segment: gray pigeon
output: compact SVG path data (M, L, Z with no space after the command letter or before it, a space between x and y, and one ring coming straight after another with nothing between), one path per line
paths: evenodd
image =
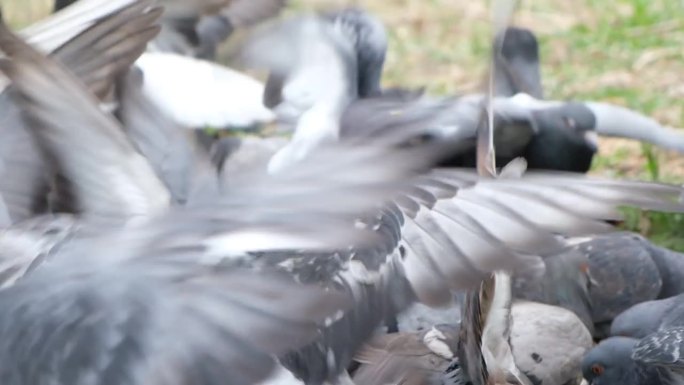
M480 178L471 170L430 170L432 147L408 149L386 148L348 139L312 149L307 157L272 174L253 172L234 175L227 185L218 180L217 193L209 199L191 199L179 208L172 198L170 176L158 163L164 156L142 156L160 150L152 146L135 146L145 136L127 135L116 120L98 107L98 100L68 70L42 55L3 28L0 32L0 47L8 56L0 68L14 84L13 97L31 123L31 128L76 192L80 218L87 227L93 221L107 223L109 231L74 240L73 245L32 270L7 289L19 292L34 282L54 279L53 269L72 262L66 274L83 278L84 287L66 285L77 292L44 290L44 284L37 285L37 298L53 307L36 307L39 331L70 321L69 315L86 313L99 303L108 304L104 317L87 319L96 331L109 322L119 326L130 317L118 316L119 302L135 301L137 291L144 295L146 287L115 280L102 270L117 276L131 259L131 270L179 301L188 301L190 311L151 314L178 325L195 324L177 313L209 322L209 328L186 327L189 338L161 338L165 342L178 341L179 349L194 361L166 371L167 365L154 366L154 375L171 374L176 381L212 384L229 378L239 384L268 376L270 355L253 361L240 354L242 338L263 354L277 354L290 372L306 382L332 381L345 370L354 353L389 315L394 315L416 300L437 306L449 301L452 291L476 286L493 271L526 269L539 264L539 256L554 255L564 248L554 234L582 235L611 229L604 221L618 217L615 207L629 203L645 208L679 210L680 187L661 184L597 180L569 175L534 173L521 175L520 162L509 176L499 179ZM322 324L314 322L316 339L298 338L312 326L307 313L278 300L286 317L264 317L258 300L229 298L230 304L245 312L215 306L209 299L238 295L229 286L208 297L207 302L192 297L194 280L184 281L183 256L204 267L246 268L252 271L277 271L303 284L311 283L353 295L353 305ZM84 363L87 381L110 381L109 372L90 374L108 359L89 361L122 339L107 332L89 334L88 323L72 325L79 342L97 337L104 341L88 350L86 346L38 341L44 352L18 355L14 345L4 345L6 355L15 354L17 362L6 359L8 376L34 376L34 366L49 365L51 375L40 379L54 384L54 376L77 385L81 371L51 357ZM144 360L116 362L112 377L140 372L134 364ZM289 325L272 335L274 320L289 321L293 313L308 326ZM93 264L109 284L90 291L98 283L86 280ZM60 295L76 299L80 312L62 311ZM81 265L69 255L88 256L87 250L98 250L90 264ZM215 322L222 339L193 334L213 331ZM215 368L243 367L232 375ZM25 308L20 302L11 312L10 320ZM64 354L63 347L78 346L73 356ZM55 320L41 312L57 307ZM211 349L190 349L202 343L211 343ZM163 267L145 269L147 259ZM6 324L18 328L32 326L27 322ZM141 382L156 382L143 371ZM226 285L251 286L231 279ZM266 292L272 305L276 288ZM81 290L94 295L79 301ZM7 328L8 335L19 338L23 335ZM172 353L176 350L154 345L160 351ZM164 295L149 294L155 302ZM106 301L102 291L116 299Z
M608 324L619 314L641 302L671 297L684 292L684 255L655 245L641 235L627 232L594 236L585 242L579 243L578 248L589 258L589 269L592 280L590 291L593 321L597 324Z
M611 337L602 341L586 355L582 363L583 375L590 385L670 385L681 384L684 380L684 365L680 353L683 347L684 337L684 328L680 327L666 328L640 339L628 337Z
M684 294L674 297L641 303L629 309L616 317L611 328L611 337L604 340L585 357L583 364L583 375L594 384L612 385L623 384L631 385L662 384L678 384L684 382L684 365L680 353L684 347Z

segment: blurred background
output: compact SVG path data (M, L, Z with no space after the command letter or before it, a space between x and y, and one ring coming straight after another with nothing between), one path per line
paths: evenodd
M547 98L595 100L619 104L652 116L664 125L684 128L684 0L536 0L522 1L514 19L516 25L532 29L539 37L545 94ZM323 8L356 5L366 8L385 22L391 40L383 83L389 86L424 87L432 94L453 94L477 90L482 81L491 37L489 2L481 0L291 0L290 13ZM594 158L593 173L607 176L684 183L684 157L627 140L601 139L600 156ZM648 214L629 211L624 227L638 231L660 244L684 251L684 215ZM19 28L45 16L50 12L53 0L0 0L5 19L15 28Z

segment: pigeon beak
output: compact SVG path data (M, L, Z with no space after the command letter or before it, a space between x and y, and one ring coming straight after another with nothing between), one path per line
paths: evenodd
M584 138L587 143L596 151L598 150L599 143L598 138L599 140L599 137L596 131L592 130L587 130L584 134Z

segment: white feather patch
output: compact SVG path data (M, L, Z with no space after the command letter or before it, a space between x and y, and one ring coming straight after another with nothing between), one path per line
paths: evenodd
M202 128L209 126L216 128L243 127L272 122L275 114L264 106L262 101L264 85L255 79L226 67L206 61L168 53L148 52L140 57L136 63L144 73L143 91L158 107L181 125L193 128Z
M424 344L434 353L446 359L451 359L455 356L445 341L447 339L442 332L433 327L427 332L423 338Z

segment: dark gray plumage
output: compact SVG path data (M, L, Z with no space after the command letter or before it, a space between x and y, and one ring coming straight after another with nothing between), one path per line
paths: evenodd
M615 385L619 384L640 385L678 384L684 381L684 362L681 357L681 353L684 349L684 297L680 295L667 299L642 303L631 308L616 318L610 332L616 335L603 341L584 358L583 369L585 378L590 379L592 384Z
M684 294L668 298L643 302L633 306L616 316L611 325L610 334L614 336L626 336L636 338L642 338L651 333L656 331L665 325L670 326L674 326L684 325L684 319L680 319L684 314Z
M591 110L581 103L569 102L533 111L531 122L536 130L528 140L525 149L517 154L524 156L528 163L528 168L580 172L587 172L591 165L593 157L597 150L597 144L591 138L597 123L596 118ZM495 38L501 49L495 53L494 83L495 95L511 97L521 92L537 99L543 99L543 89L540 65L539 45L533 31L515 27L509 27ZM503 163L509 162L511 158L502 158Z
M641 240L645 243L645 247L650 251L650 256L657 266L660 276L662 284L661 289L657 298L665 298L684 293L684 254L658 246L654 244L642 237Z
M591 297L594 304L593 317L596 323L611 321L617 315L636 304L658 298L663 298L682 293L681 272L680 267L684 262L681 254L656 246L642 236L634 233L622 232L620 233L601 235L579 244L579 249L588 256L591 275L594 283L591 288Z
M684 358L682 355L682 349L684 346L684 327L680 326L668 326L657 332L649 335L642 339L635 345L632 356L634 360L645 364L652 365L669 369L673 377L677 377L679 381L684 380Z
M358 97L364 98L382 95L381 80L385 62L388 40L385 28L381 21L369 13L359 8L347 8L339 11L322 14L325 18L350 39L356 54L356 62L358 73Z
M648 142L663 148L667 148L680 152L684 152L684 135L678 130L663 126L654 120L637 112L619 106L589 101L580 103L570 103L574 106L560 115L553 115L539 118L539 131L530 142L530 145L524 155L532 168L538 168L584 172L588 171L594 155L597 151L597 135L614 136ZM495 90L497 95L511 96L518 93L524 93L541 100L543 96L537 39L532 32L523 28L509 27L495 40L502 45L500 51L494 58L496 66L494 70ZM564 151L557 151L561 147Z
M656 267L646 251L641 246L640 239L632 234L625 233L614 235L613 234L595 238L591 241L585 243L579 246L589 257L591 273L595 283L591 289L592 302L594 303L593 318L598 323L612 320L617 315L632 306L644 301L656 298L661 286L661 281Z
M527 29L510 26L496 37L495 46L499 48L495 53L494 62L494 95L512 96L518 93L525 93L537 99L543 99L543 88L540 65L539 45L536 37L533 32Z

